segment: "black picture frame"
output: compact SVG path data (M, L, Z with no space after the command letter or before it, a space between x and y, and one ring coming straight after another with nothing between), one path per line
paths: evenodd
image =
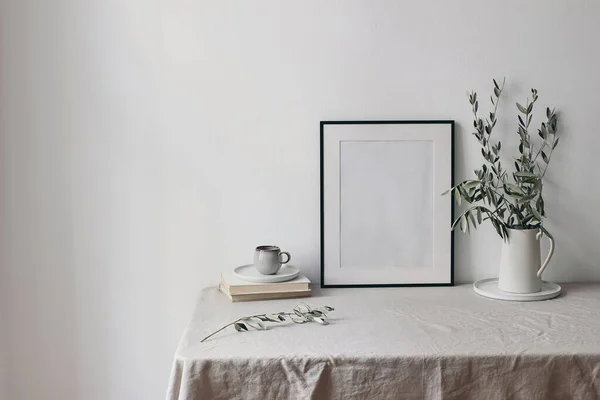
M446 201L450 202L450 218L447 222L450 233L450 278L448 282L436 283L379 283L375 284L371 283L361 284L328 284L325 280L325 217L324 192L325 158L324 149L325 127L329 125L357 125L406 124L444 124L449 125L450 131L450 170L450 187L454 187L455 163L454 157L455 145L455 120L326 120L320 122L320 244L321 248L320 261L320 288L372 288L395 287L445 287L454 286L454 232L450 231L450 227L454 217L454 203L449 195Z

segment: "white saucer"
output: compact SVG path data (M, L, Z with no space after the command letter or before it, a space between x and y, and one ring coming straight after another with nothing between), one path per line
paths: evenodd
M525 294L510 293L503 291L498 288L498 278L490 278L486 279L480 280L473 284L473 288L476 293L482 296L498 300L515 301L523 302L532 301L538 301L550 299L559 296L562 290L560 285L550 282L542 281L542 288L540 292Z
M248 265L240 266L234 269L233 271L236 276L241 279L249 282L260 283L271 283L282 282L294 279L299 275L299 268L289 265L284 265L276 274L270 275L266 275L260 274L253 264Z

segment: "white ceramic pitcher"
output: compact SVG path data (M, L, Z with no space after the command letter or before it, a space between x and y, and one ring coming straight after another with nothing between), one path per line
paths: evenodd
M508 240L504 240L502 246L498 286L500 290L512 293L533 293L541 291L542 283L541 276L548 264L554 252L555 242L553 238L549 237L550 241L550 251L543 264L541 264L540 249L540 240L541 232L537 229L526 229L522 230L514 229L508 229Z

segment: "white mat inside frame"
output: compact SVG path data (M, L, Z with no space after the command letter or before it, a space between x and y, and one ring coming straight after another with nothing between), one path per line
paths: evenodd
M542 284L542 288L540 292L523 294L506 292L499 289L498 284L498 278L490 278L477 281L473 284L473 288L476 293L484 297L499 300L524 302L548 300L556 297L560 295L562 290L561 286L555 283L543 281Z

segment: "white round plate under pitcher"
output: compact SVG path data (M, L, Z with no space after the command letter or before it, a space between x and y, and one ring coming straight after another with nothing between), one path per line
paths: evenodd
M533 293L511 293L500 290L498 286L498 278L490 278L477 281L473 284L473 288L476 293L482 296L499 300L524 302L531 301L538 301L551 299L560 295L562 289L560 285L552 282L542 281L542 286L541 291Z
M233 271L236 276L241 279L249 282L258 283L274 283L288 281L296 278L299 274L299 269L291 265L284 265L276 274L268 275L264 275L258 272L258 271L253 264L236 267Z

